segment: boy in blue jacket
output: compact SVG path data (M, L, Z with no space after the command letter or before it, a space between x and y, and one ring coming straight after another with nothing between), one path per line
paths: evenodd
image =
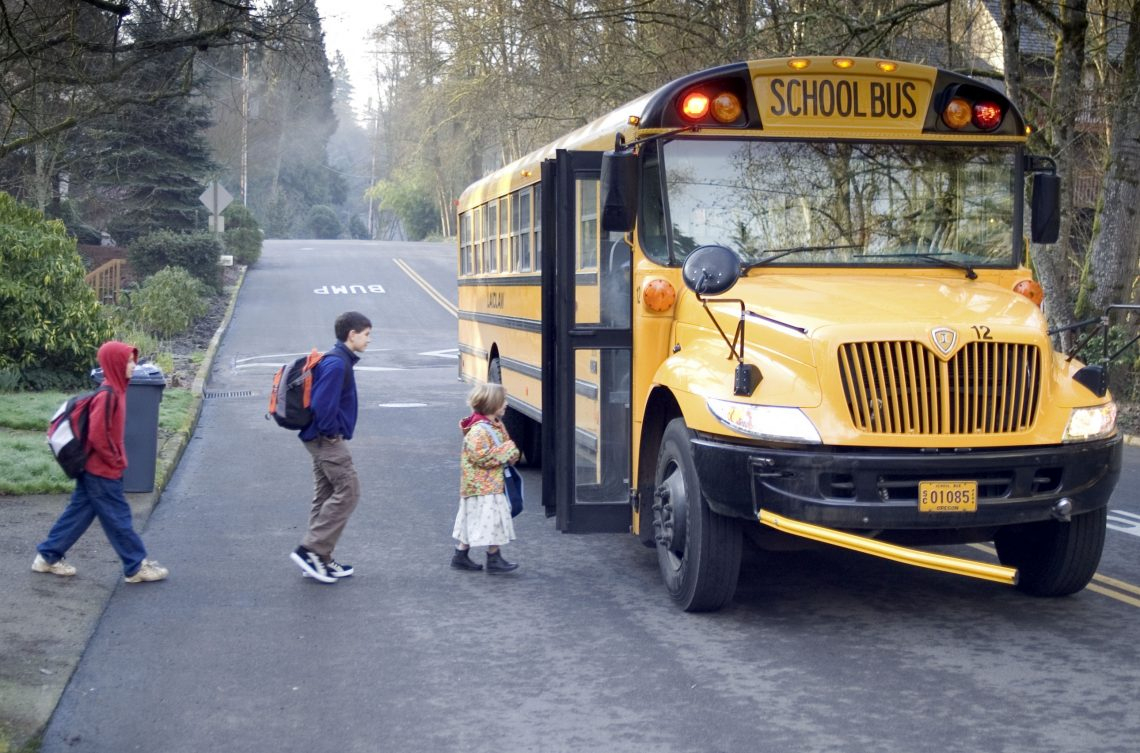
M353 367L370 343L372 323L360 312L350 311L340 315L335 322L336 344L320 361L315 370L310 404L314 418L298 435L312 457L315 489L310 511L308 531L290 557L300 566L304 574L324 583L334 583L353 574L352 566L334 561L332 553L360 496L359 482L347 444L353 435L358 411L357 393Z

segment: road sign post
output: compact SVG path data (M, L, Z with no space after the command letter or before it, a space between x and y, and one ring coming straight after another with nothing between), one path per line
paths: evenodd
M211 181L199 198L210 212L209 227L211 231L220 234L224 232L224 219L221 212L233 201L232 195L217 181Z

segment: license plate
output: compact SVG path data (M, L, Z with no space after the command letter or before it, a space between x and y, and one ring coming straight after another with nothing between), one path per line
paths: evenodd
M919 511L934 513L976 512L977 508L977 481L924 481L919 483Z

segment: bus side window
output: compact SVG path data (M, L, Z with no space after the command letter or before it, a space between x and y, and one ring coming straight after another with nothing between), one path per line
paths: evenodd
M519 261L518 272L528 272L532 270L531 246L531 189L527 188L520 191L518 195L519 201Z
M533 193L532 210L534 232L533 239L534 261L534 271L541 271L542 267L542 243L541 239L542 229L541 206L542 208L541 195L541 185L535 185Z
M470 223L471 217L469 211L460 215L460 241L459 245L460 261L460 275L465 276L471 274L471 238Z
M641 185L640 238L646 255L659 263L668 263L667 236L665 226L664 211L659 164L655 154L649 152L644 164Z
M475 207L472 211L472 263L471 274L479 274L485 267L485 263L482 258L485 254L485 234L482 227L482 211L481 207Z
M484 209L484 223L486 243L484 247L484 258L483 273L494 273L498 271L498 200L489 202Z

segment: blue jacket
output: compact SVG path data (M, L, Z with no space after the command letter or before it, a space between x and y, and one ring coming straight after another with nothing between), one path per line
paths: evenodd
M357 417L358 401L353 366L360 358L343 343L339 341L319 363L316 368L310 404L313 412L313 421L299 433L301 441L310 441L320 436L331 437L340 436L347 440L352 438Z

